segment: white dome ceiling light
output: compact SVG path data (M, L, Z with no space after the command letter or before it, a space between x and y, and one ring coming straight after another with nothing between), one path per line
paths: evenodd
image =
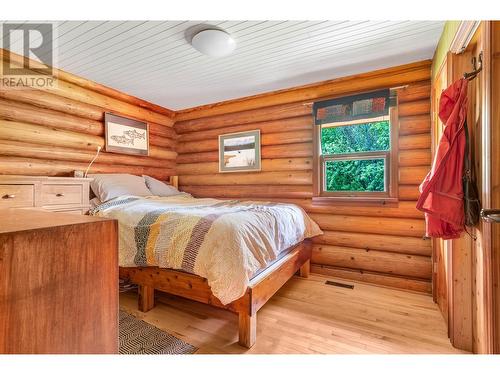
M236 46L236 42L229 34L224 31L216 29L206 29L195 34L191 41L192 46L200 52L211 57L220 57L228 55L232 53Z

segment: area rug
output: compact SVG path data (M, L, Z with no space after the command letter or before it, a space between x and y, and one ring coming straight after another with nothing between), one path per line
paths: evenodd
M119 311L119 354L126 354L130 355L139 354L192 354L199 349L169 334L146 322L141 320L122 310Z

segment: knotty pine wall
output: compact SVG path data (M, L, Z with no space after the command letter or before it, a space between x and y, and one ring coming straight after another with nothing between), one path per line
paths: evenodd
M424 232L423 214L415 209L418 187L430 167L431 157L430 108L430 61L413 64L282 91L177 112L175 128L178 135L177 152L177 170L181 189L199 197L244 198L272 200L297 203L303 207L324 231L324 235L314 240L312 271L329 275L431 293L431 241L422 239ZM395 206L338 205L316 206L312 203L312 102L335 96L385 87L396 87L401 85L409 85L399 92L399 203ZM218 174L218 135L255 129L261 129L262 172Z
M173 126L173 112L166 109L62 71L57 71L59 78L58 87L41 90L0 89L0 174L67 176L72 174L74 170L85 170L95 154L97 146L102 146L103 150L90 171L96 173L118 173L147 174L163 180L175 173L175 140L176 136ZM150 156L138 156L108 153L104 151L104 112L109 112L147 122L150 128ZM13 55L19 63L22 58L17 55ZM5 50L0 50L2 60Z

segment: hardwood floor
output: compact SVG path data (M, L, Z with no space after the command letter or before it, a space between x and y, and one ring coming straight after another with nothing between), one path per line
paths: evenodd
M159 294L155 308L147 313L138 312L135 292L122 294L120 300L122 307L152 324L200 348L197 353L349 353L465 353L452 347L447 337L446 328L443 318L429 295L397 290L344 280L334 279L314 274L307 279L294 277L260 310L257 317L258 323L257 342L250 350L238 346L238 317L230 312L180 298ZM355 285L353 290L324 284L327 279Z

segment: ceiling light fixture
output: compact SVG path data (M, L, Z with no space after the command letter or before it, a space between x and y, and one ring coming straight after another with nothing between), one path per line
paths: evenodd
M206 29L195 34L191 42L192 46L200 52L211 57L220 57L228 55L232 53L236 46L236 42L229 34L224 31L216 29Z

